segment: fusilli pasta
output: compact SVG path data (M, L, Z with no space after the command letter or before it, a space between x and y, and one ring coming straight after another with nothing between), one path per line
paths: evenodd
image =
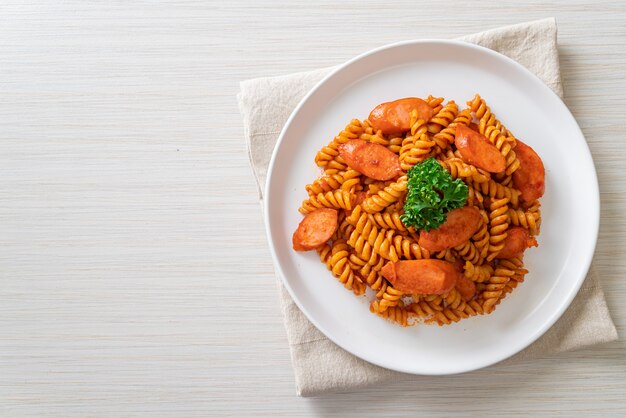
M322 168L322 175L304 188L308 195L298 210L305 215L327 208L337 211L337 226L315 247L320 259L343 286L357 295L364 295L367 287L374 296L369 305L370 312L404 327L418 322L448 325L473 316L491 313L505 297L523 282L526 274L521 253L513 257L507 254L507 237L523 230L509 226L524 228L533 239L540 233L541 217L539 200L523 201L520 187L513 174L523 168L515 152L517 140L495 116L483 98L477 94L462 110L453 99L444 104L444 98L429 96L422 101L416 99L425 109L417 107L407 112L403 130L387 131L376 116L363 120L353 119L326 145L315 155L315 163ZM409 169L433 156L452 179L460 179L467 187L466 206L476 208L477 226L466 239L437 251L422 242L425 232L403 224L404 204L410 186L407 174ZM406 292L385 272L388 264L406 260L438 260L453 265L466 284L462 287L458 284L445 292L433 293ZM367 177L344 153L342 145L363 141L385 148L397 159L400 173L397 177ZM459 124L468 127L484 137L488 146L497 149L507 163L503 172L492 169L491 173L464 158L455 141Z

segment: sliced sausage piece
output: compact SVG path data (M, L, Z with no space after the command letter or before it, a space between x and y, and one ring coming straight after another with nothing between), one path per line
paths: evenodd
M457 246L466 242L479 228L482 219L479 210L472 205L467 207L459 208L448 212L446 220L439 228L428 231L421 231L418 243L420 246L430 251L435 252L440 251Z
M328 241L336 230L338 226L338 211L328 208L321 208L307 214L298 226L292 237L292 243L294 251L308 251L316 248Z
M386 102L379 105L374 108L369 115L369 119L374 130L381 130L383 134L394 135L401 134L410 130L410 114L413 109L417 109L419 118L427 122L433 117L433 109L424 100L417 98L404 98L390 102Z
M474 296L476 292L476 287L475 283L468 278L461 274L460 274L458 278L455 286L456 290L460 293L464 300L467 301L471 300Z
M391 151L387 148L379 144L373 143L358 139L353 139L339 146L339 154L348 165L349 167L370 178L383 181L390 180L395 178L402 174L402 170L400 164L398 155Z
M506 160L495 145L493 144L483 135L462 124L456 124L455 144L461 155L464 161L468 163L492 173L498 173L506 170Z
M543 196L545 189L545 170L541 159L533 149L518 139L514 151L520 163L520 167L513 173L513 183L515 188L521 191L521 199L527 202L535 200Z
M536 239L530 235L529 231L521 227L512 227L507 230L507 236L505 240L503 249L498 253L497 258L512 258L520 256L528 248L534 246L538 246Z
M434 259L423 259L421 260L404 260L396 262L389 262L381 269L381 273L396 289L409 294L443 294L451 290L455 285L460 274L452 263L446 261Z

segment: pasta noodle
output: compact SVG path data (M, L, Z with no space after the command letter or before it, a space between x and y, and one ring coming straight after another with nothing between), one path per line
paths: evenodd
M473 235L471 239L480 255L480 259L482 260L486 258L488 253L490 240L489 227L489 218L486 212L481 209L480 212L482 220L481 224L477 232Z
M365 140L371 142L380 144L385 146L389 145L390 141L385 138L380 130L376 131L371 127L371 123L369 120L365 120L362 125L363 131L359 134L359 139Z
M463 125L468 126L472 120L472 114L470 109L466 109L457 114L457 115L453 121L445 128L441 131L433 136L433 140L434 140L437 146L435 154L440 154L444 151L448 149L454 142L455 136L456 126L460 124Z
M442 129L446 128L456 117L458 113L458 107L454 101L450 101L429 121L427 125L427 129L430 134L435 134L439 133Z
M326 175L317 179L312 183L305 186L305 188L310 196L315 196L321 193L325 193L339 188L350 191L357 190L354 188L360 184L360 178L361 174L355 170L348 169L347 171L340 172L329 175Z
M479 264L483 259L485 257L481 255L481 252L473 242L468 241L454 248L459 256L465 260L469 261L474 264Z
M513 208L517 208L519 205L519 200L520 192L513 188L505 186L493 180L488 181L483 183L473 182L473 187L481 192L485 197L489 197L492 199L501 199L506 198L510 203Z
M467 103L471 110L479 121L478 127L481 134L485 134L486 128L491 126L500 131L505 135L510 136L508 131L495 116L491 111L489 107L479 94L476 94L474 98Z
M348 242L358 253L364 255L374 253L390 261L398 261L399 259L395 246L392 245L393 231L390 230L386 232L383 228L379 230L369 218L367 214L363 213L357 222Z
M410 237L399 235L394 235L392 241L393 245L397 254L404 259L410 260L413 259L426 259L431 257L429 251L419 246L416 240Z
M530 230L531 235L539 235L539 229L540 211L524 211L520 209L509 209L508 214L511 224L515 226L520 226Z
M389 307L385 309L381 309L380 304L382 303L375 299L370 306L370 311L382 317L390 320L402 326L407 326L408 324L409 316L414 313L408 309L400 302L397 306Z
M426 100L426 101L431 108L433 108L434 112L435 113L439 112L442 108L441 103L443 103L444 99L443 97L434 97L430 94Z
M481 265L476 265L470 262L471 261L466 261L464 268L464 275L471 280L475 282L484 282L490 278L494 271L493 267L489 264Z
M370 219L372 221L380 228L387 229L392 229L396 230L400 232L405 232L409 230L406 227L402 222L400 218L401 212L395 211L391 213L386 212L382 212L371 214Z
M487 260L492 261L504 247L504 242L507 236L506 232L509 224L508 209L509 198L503 198L501 199L493 200L490 206L489 223L490 221L490 241L489 243Z
M399 156L401 168L406 171L407 171L416 164L426 159L435 143L429 136L427 133L427 122L421 119L418 119L416 110L411 113L411 136L407 136L403 142L402 145Z
M486 172L464 162L459 158L456 157L438 161L448 171L454 179L459 178L466 180L470 180L474 183L480 184L489 183L491 176ZM496 186L497 183L493 182ZM484 186L480 186L484 189Z
M402 199L407 189L407 177L402 175L398 180L364 200L361 205L366 212L371 213L379 212L388 206Z
M418 323L449 325L468 318L493 312L506 296L523 282L528 271L524 266L521 253L511 256L508 247L509 237L521 233L533 239L540 233L541 217L539 200L525 201L515 173L523 168L516 152L518 140L497 118L482 97L477 94L462 110L453 99L444 104L444 98L429 96L420 102L424 106L405 111L405 126L400 130L387 130L374 113L364 120L353 119L326 145L316 153L315 162L322 170L322 175L305 187L308 196L298 210L305 215L327 208L337 211L337 225L315 247L321 261L343 286L357 295L368 295L370 312L404 327ZM476 209L476 227L460 240L442 250L428 251L422 240L424 231L403 224L405 202L410 187L408 170L432 156L452 179L460 179L467 187L467 199L464 205ZM386 274L386 264L407 260L426 260L430 258L456 267L459 277L457 285L437 293L412 294L404 292L391 283L399 284ZM377 144L397 159L400 174L394 177L369 177L343 153L343 145L355 142ZM497 157L503 159L505 169L493 170L464 157L462 146L456 139L460 124L482 135ZM461 278L467 283L460 288Z
M351 210L353 206L356 196L348 191L342 190L333 190L335 191L330 191L313 196L303 202L299 210L301 213L305 214L319 208L330 208Z
M403 292L394 288L389 284L384 291L382 295L378 301L379 303L379 312L382 312L391 307L394 307L401 303L401 299L403 295Z
M495 304L499 301L506 286L509 282L516 271L517 267L513 261L506 260L499 261L494 273L489 279L486 289L482 294L483 304L483 309L486 313L490 313L495 308Z

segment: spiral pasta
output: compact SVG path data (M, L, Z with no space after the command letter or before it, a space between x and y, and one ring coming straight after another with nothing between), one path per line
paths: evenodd
M367 120L362 123L359 119L352 119L348 125L335 137L335 142L338 144L346 143L348 140L359 138L365 131L367 127L370 127L370 133L372 128L369 125Z
M355 250L358 254L370 254L374 253L390 261L398 261L399 258L395 248L392 244L391 240L393 232L391 231L379 230L369 219L365 213L357 223L354 230L351 234L348 242Z
M466 109L457 114L457 115L453 121L449 125L439 132L434 135L433 138L437 146L435 150L435 154L440 154L447 149L454 143L455 137L456 126L460 124L463 125L468 126L472 120L472 114L470 109Z
M485 211L481 209L480 212L482 221L478 230L474 234L471 239L480 255L479 261L484 260L487 256L489 249L490 240L489 227L489 217Z
M430 151L435 144L435 142L430 139L428 135L424 134L417 138L414 137L412 141L407 146L403 145L400 154L400 164L403 170L407 171L416 164L423 161L427 158Z
M507 231L509 224L508 208L509 198L503 198L491 201L489 217L490 229L489 231L490 237L487 260L491 261L496 258L499 253L504 247L504 242L507 236Z
M443 309L439 305L433 304L423 300L412 303L407 308L417 317L426 319L433 318L437 312L441 311Z
M466 261L463 274L472 281L480 283L485 281L490 278L494 271L493 267L489 264L480 265L476 265L470 262L471 261Z
M353 206L356 196L348 191L342 190L335 190L309 197L303 202L299 210L301 213L306 214L320 208L330 208L351 210Z
M463 311L465 308L465 301L459 292L454 288L442 296L447 306L452 309L457 310Z
M344 170L348 167L340 156L337 147L326 146L319 150L315 158L315 163L319 166L323 168L327 174L334 174Z
M469 179L474 183L481 184L488 183L491 179L490 174L471 165L464 162L458 158L452 158L444 160L439 160L439 163L448 171L454 179L459 178L464 180Z
M479 94L476 94L472 100L466 103L479 120L478 128L480 133L483 135L488 127L492 127L496 129L506 136L512 136L491 111L489 107Z
M326 175L317 179L311 183L306 185L305 188L309 196L315 196L319 194L338 189L341 185L343 181L343 176L339 173L330 175Z
M353 225L349 223L344 212L339 215L339 225L332 238L331 238L333 242L340 239L346 239L346 241L354 229Z
M489 180L489 181L481 183L475 182L472 184L475 189L480 191L484 196L493 199L501 199L506 198L510 203L513 208L519 207L519 200L520 192L513 188L505 186L493 180Z
M385 146L389 145L389 141L385 138L380 130L376 131L372 128L370 120L365 120L362 124L363 129L359 136L359 140L360 139L371 142L380 144Z
M495 307L495 306L501 297L504 290L511 278L515 273L517 267L511 260L500 260L493 275L489 278L486 290L482 293L483 305L483 310L489 314Z
M317 250L321 260L333 274L338 277L340 281L346 288L350 289L354 278L352 271L347 261L347 250L346 252L346 256L344 260L340 259L342 255L341 250L341 241L337 241L331 245L325 245Z
M515 226L520 226L525 228L529 230L532 235L539 235L540 217L540 211L525 211L521 209L509 209L508 214L511 224Z
M315 162L322 170L321 176L305 186L307 196L298 210L305 215L326 207L337 211L337 226L329 240L315 248L321 261L342 286L358 295L365 295L367 287L371 289L370 311L385 320L404 326L419 323L449 325L471 317L490 313L524 281L527 273L521 255L512 257L505 249L509 237L521 232L509 228L520 227L533 239L540 233L541 215L539 200L524 201L514 173L523 168L516 152L517 140L496 117L484 99L477 94L463 110L452 100L445 102L443 97L428 96L420 105L424 108L407 111L403 131L386 131L373 114L366 120L353 119L327 144L315 156ZM430 252L421 245L424 232L403 224L404 204L409 187L407 171L430 157L434 157L452 179L459 179L467 185L468 195L465 205L476 208L481 217L469 238L439 251ZM409 294L394 285L394 277L388 275L387 264L405 260L418 260L437 259L455 266L459 275L457 286L437 294ZM398 161L400 174L394 177L371 178L348 163L350 158L340 146L354 140L364 141L386 148ZM470 162L457 147L456 132L460 124L478 132L504 157L505 169L501 172L489 172ZM459 287L462 278L465 284Z
M364 200L361 205L366 212L371 213L379 212L388 206L402 199L406 193L407 187L407 177L402 175L398 180Z
M382 309L380 300L374 300L370 305L370 311L382 317L398 324L402 326L408 326L409 316L414 314L413 312L405 307L401 301L395 306L389 307Z
M404 259L410 260L413 259L425 259L430 258L430 252L424 248L420 247L416 240L408 236L398 235L394 235L391 239L391 241L396 253L397 254Z
M437 134L443 129L450 125L456 117L458 113L458 106L454 101L450 101L429 121L427 125L427 129L430 134Z
M392 229L396 230L400 232L405 232L409 230L402 222L400 218L401 212L395 211L390 213L386 212L383 212L371 214L370 219L373 222L380 228L387 229Z
M397 154L399 154L402 146L402 143L404 139L403 137L395 137L389 139L387 147L388 149Z
M349 169L345 171L323 176L317 179L312 183L306 185L305 188L309 195L310 196L315 196L321 193L325 193L339 188L350 191L360 184L360 178L361 174L355 170Z
M401 299L404 294L402 291L396 289L389 284L384 291L379 301L378 308L379 312L383 312L389 308L394 307L401 303Z
M479 208L480 209L484 209L484 196L478 191L472 186L474 185L469 184L468 187L468 206L474 206Z
M482 256L481 252L475 244L471 241L466 241L466 242L457 246L453 248L461 258L468 261L472 262L474 264L480 264L485 256Z
M411 129L410 127L411 136L407 136L403 142L400 151L400 164L403 170L407 171L416 164L425 160L428 156L435 143L429 136L427 123L423 120L417 117L417 112L413 111L411 115Z
M442 97L435 97L431 95L429 95L426 100L426 101L431 108L433 108L434 114L438 113L441 109L442 108L441 104L445 99Z

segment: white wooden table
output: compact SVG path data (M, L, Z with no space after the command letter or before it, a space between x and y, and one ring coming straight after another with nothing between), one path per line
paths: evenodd
M598 170L602 195L602 221L596 260L619 334L626 332L626 170L625 132L626 8L623 2L548 4L541 2L396 1L391 7L381 2L308 2L286 7L282 1L231 1L109 2L4 0L0 9L0 416L255 416L379 416L514 413L581 415L626 413L626 361L624 341L518 365L499 366L460 376L433 378L429 387L410 387L405 382L315 399L296 398L271 263L235 98L240 80L331 66L381 44L418 37L453 37L507 24L551 16L558 18L561 60L566 100L587 136Z

